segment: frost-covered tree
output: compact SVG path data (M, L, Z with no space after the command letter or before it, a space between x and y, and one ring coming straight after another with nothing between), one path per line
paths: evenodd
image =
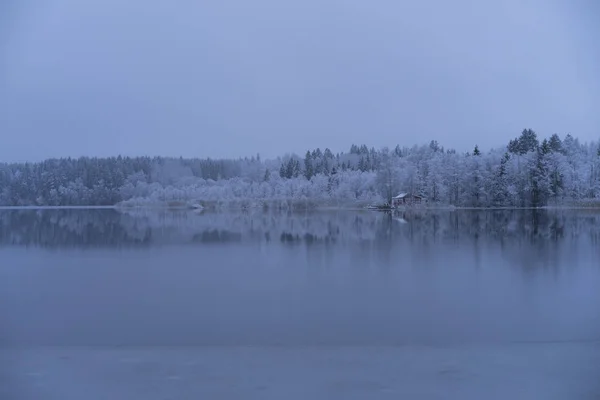
M47 160L35 163L0 164L0 204L17 206L38 205L110 205L124 201L143 202L179 202L191 200L220 204L305 204L385 201L402 191L424 194L433 203L461 206L540 206L600 198L600 142L581 143L570 134L561 139L556 133L540 142L534 130L525 129L503 149L492 149L484 153L477 145L470 154L442 148L437 141L411 147L396 145L392 151L353 144L347 152L334 153L329 149L308 149L303 159L293 154L271 160L255 156L233 159L151 157L68 158Z
M397 195L401 188L399 180L401 175L397 165L398 157L393 157L388 148L383 148L380 154L380 167L377 171L376 175L377 189L378 191L388 204L391 204L393 196Z

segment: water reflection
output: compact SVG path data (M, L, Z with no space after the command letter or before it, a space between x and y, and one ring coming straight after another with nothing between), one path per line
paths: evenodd
M0 247L3 263L0 272L0 341L75 345L124 344L238 344L321 343L352 344L468 342L478 340L596 340L600 335L599 303L600 214L582 211L471 211L403 213L358 212L265 213L119 212L115 210L0 210Z
M338 211L334 212L286 213L249 212L200 214L184 211L155 211L121 212L109 209L101 210L0 210L0 246L33 246L51 249L132 248L146 248L167 245L213 245L242 244L279 245L304 248L308 254L324 254L335 248L344 248L365 264L375 263L381 267L392 266L405 256L418 253L420 261L425 264L433 253L459 247L464 252L472 252L475 268L481 268L484 261L482 254L488 254L490 248L499 248L502 255L515 265L525 269L540 268L558 268L558 264L573 265L582 255L580 251L592 249L595 256L600 256L600 214L591 211L557 210L432 211L392 213ZM564 257L571 257L572 263L563 261Z
M50 248L70 248L141 246L149 245L151 241L152 229L148 226L132 218L128 218L112 210L76 210L57 209L53 210L0 210L0 246L32 246Z
M34 246L54 248L69 247L138 247L174 243L218 243L279 240L282 244L294 246L336 245L342 243L377 243L380 249L406 239L427 248L438 243L483 243L492 240L502 244L526 244L548 246L586 236L595 244L600 243L600 213L577 211L518 210L405 212L401 213L357 212L265 213L230 213L198 214L181 211L172 211L127 213L109 209L101 210L62 209L58 210L0 210L0 246Z

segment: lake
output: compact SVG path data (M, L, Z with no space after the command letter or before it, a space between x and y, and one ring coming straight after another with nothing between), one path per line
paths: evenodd
M184 211L59 210L1 210L0 220L0 398L31 399L111 398L140 399L216 397L235 398L395 398L404 395L414 398L599 398L598 371L600 360L600 213L582 210L427 211L398 213L344 211L199 213Z

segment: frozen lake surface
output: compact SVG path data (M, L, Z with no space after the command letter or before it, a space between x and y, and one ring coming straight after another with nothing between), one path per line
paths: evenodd
M376 347L359 346L343 347L336 346L314 347L291 346L279 347L229 347L71 348L65 347L0 350L4 380L0 394L1 399L46 399L67 400L142 399L146 400L181 399L395 399L598 399L600 395L598 380L600 360L600 344L537 343L533 344L449 346L445 347L412 346Z
M600 399L600 214L582 211L464 211L391 215L372 212L320 212L300 214L157 212L123 214L115 210L2 210L0 220L0 399L194 399L198 398L481 399Z

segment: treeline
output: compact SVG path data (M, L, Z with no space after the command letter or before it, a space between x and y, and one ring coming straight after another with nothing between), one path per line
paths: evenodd
M181 181L182 178L196 177L207 180L227 180L235 177L248 176L263 166L259 157L246 158L237 160L190 159L158 157L118 157L104 158L91 157L51 159L36 163L22 163L0 164L0 206L36 206L89 205L113 205L121 201L129 199L135 193L127 194L127 188L138 183L156 183L167 187Z
M0 164L0 205L10 206L113 205L124 201L132 204L148 202L200 201L249 205L268 202L349 204L387 201L399 192L410 192L424 195L431 204L483 207L496 206L515 207L540 206L587 200L594 201L600 197L600 150L597 142L581 143L569 134L562 138L555 134L540 141L532 129L524 129L519 136L510 141L506 147L484 153L476 145L471 152L463 153L443 148L435 140L426 145L377 149L363 145L352 145L348 152L334 153L329 149L308 150L303 156L287 155L274 160L262 160L259 155L237 159L192 159L157 157L65 158L33 163Z

